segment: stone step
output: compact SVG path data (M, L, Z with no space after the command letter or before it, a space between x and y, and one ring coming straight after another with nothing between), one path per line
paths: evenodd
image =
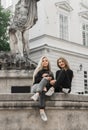
M81 95L69 94L59 93L55 93L50 97L47 96L46 98L47 100L56 101L70 101L75 102L73 101L82 102L88 102L88 95ZM0 101L6 101L10 100L14 101L15 100L19 100L26 101L26 100L30 101L31 100L30 97L34 94L32 93L2 93L4 94L0 94Z

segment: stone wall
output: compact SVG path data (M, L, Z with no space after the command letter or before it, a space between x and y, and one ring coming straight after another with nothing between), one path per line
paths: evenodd
M46 122L42 121L39 115L38 102L38 101L35 102L30 99L30 96L31 98L32 94L0 94L0 130L88 130L88 96L79 95L65 94L60 94L56 93L51 97L47 97L46 100L46 113L48 117L48 121Z
M11 87L14 86L19 86L17 87L22 86L29 86L29 88L32 84L33 70L29 71L31 70L0 70L0 93L11 93Z

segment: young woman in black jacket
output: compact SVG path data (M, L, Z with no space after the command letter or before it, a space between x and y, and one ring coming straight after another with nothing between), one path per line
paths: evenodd
M36 93L30 98L35 101L38 100L39 97L39 105L40 111L40 115L43 121L47 121L47 117L45 111L45 94L47 91L48 90L49 90L52 85L50 83L51 80L54 80L54 77L52 71L51 73L51 68L50 63L47 57L43 56L40 60L40 62L39 62L37 67L34 72L33 77L33 85L31 91L34 93Z
M55 90L55 92L59 92L70 93L71 91L71 85L73 76L73 72L70 68L68 63L66 59L62 57L60 57L57 61L57 65L60 69L61 70L57 70L56 73L56 80L52 80L51 83L51 84L54 86L50 88L46 94L47 96L51 96L52 95L54 91L51 90Z

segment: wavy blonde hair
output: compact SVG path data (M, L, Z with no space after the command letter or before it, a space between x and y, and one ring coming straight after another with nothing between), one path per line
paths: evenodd
M43 69L42 62L43 59L46 58L47 58L48 62L48 70L51 71L51 67L49 59L45 56L42 56L40 59L38 64L35 70L34 69L33 78L33 83L35 78L35 77L38 72Z

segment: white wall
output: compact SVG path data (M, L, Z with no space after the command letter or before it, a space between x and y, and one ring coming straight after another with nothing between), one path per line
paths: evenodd
M37 23L30 31L30 39L34 38L35 37L43 34L47 34L52 36L59 37L59 11L60 11L55 5L55 3L59 2L59 0L40 0L40 2L38 2L38 19ZM70 0L70 6L74 9L70 12L69 13L69 41L74 42L78 44L83 44L82 41L82 28L81 30L82 24L81 26L82 22L82 18L79 15L80 12L84 10L83 9L81 5L80 6L80 1L82 0Z
M79 15L80 9L80 0L76 0L75 2L75 0L71 0L71 6L73 7L73 11L71 13L71 17L70 18L71 22L69 23L71 23L70 36L70 40L73 42L77 43L82 44L81 42L80 29L80 19Z
M34 26L29 30L29 39L32 39L38 36L45 34L45 17L44 8L44 4L45 4L43 0L39 0L41 1L37 2L37 8L38 16L38 20Z
M57 36L58 35L57 31L58 33L57 26L58 26L57 21L57 16L56 15L57 11L55 6L53 0L40 0L38 3L38 20L36 25L30 30L30 35L29 33L30 37L29 35L30 38L35 38L33 37L39 36L43 34L48 34L53 36Z
M4 8L8 8L6 7L11 6L12 2L12 0L1 0L1 4Z

